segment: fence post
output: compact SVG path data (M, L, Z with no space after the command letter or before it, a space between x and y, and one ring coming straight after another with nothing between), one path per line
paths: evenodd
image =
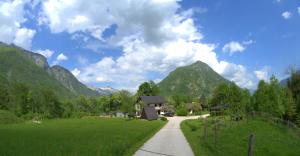
M253 151L255 138L254 134L250 134L249 138L248 151L248 156L253 156Z

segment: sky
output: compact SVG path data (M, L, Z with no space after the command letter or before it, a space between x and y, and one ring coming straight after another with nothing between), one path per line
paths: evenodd
M135 91L142 82L152 80L158 83L177 67L191 64L199 60L207 64L219 74L243 88L255 89L259 80L268 80L271 75L275 75L279 80L287 77L286 71L289 66L299 66L300 56L300 0L294 0L169 0L60 0L0 0L0 41L10 44L14 44L23 48L43 55L47 58L50 65L60 65L71 71L80 81L89 86L100 87L110 87Z

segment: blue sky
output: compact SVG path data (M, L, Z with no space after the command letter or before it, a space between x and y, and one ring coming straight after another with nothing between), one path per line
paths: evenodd
M205 62L217 72L229 80L236 82L239 86L251 89L255 89L257 82L261 79L267 80L273 73L280 79L286 77L285 71L289 65L299 66L300 54L300 2L296 0L232 0L228 1L216 0L151 0L113 1L101 0L91 0L87 1L77 0L64 1L60 0L6 0L0 0L0 41L15 44L26 49L42 54L47 57L50 65L58 64L68 69L82 82L90 86L102 87L109 86L119 89L126 89L134 91L141 82L151 80L158 82L163 79L166 75L177 67L190 64L198 60Z

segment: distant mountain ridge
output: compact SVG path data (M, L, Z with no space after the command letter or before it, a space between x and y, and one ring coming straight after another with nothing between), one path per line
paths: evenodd
M66 69L62 67L57 65L50 67L46 59L43 55L31 52L15 46L2 43L0 43L0 84L20 82L28 84L31 88L38 89L44 88L51 89L58 93L58 95L64 98L80 95L81 94L89 96L95 96L99 95L99 93L87 87L76 79L71 72Z
M107 96L112 95L114 93L120 91L111 87L88 87L91 89L98 92L100 95Z
M158 85L160 89L160 94L164 96L169 96L178 94L183 95L195 97L199 97L203 95L206 96L210 96L215 88L216 87L220 84L223 83L231 83L231 82L224 78L213 70L213 69L206 64L200 61L198 61L190 65L176 68L176 69L169 74L166 78L161 81Z

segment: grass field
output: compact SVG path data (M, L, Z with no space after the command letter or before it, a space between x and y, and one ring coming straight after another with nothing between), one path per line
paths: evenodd
M255 134L254 155L259 156L300 156L300 138L295 135L291 130L283 126L279 126L271 124L261 120L256 119L254 120L250 120L249 122L243 121L238 124L234 123L231 127L227 123L227 127L224 127L217 131L217 143L215 149L214 138L214 132L212 128L212 124L207 124L209 125L207 129L208 134L206 139L203 138L203 134L204 128L202 120L189 120L185 121L181 124L181 128L183 132L191 146L196 156L222 156L226 155L231 156L246 156L248 148L248 138L251 133Z
M0 124L0 155L12 156L19 155L25 156L26 155L34 156L41 155L46 156L69 155L75 156L90 155L112 156L131 155L148 139L158 131L166 122L160 121L124 120L126 119L110 119L99 118L95 119L64 119L43 121L41 124L35 124L30 122L15 124Z

